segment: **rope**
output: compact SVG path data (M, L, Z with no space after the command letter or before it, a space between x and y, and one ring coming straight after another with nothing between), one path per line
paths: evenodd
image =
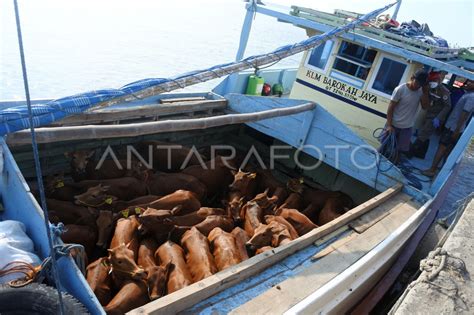
M464 281L468 276L467 268L464 261L460 258L452 256L445 249L438 247L433 251L431 251L426 259L421 260L419 269L422 273L418 279L408 285L408 287L394 305L388 314L395 314L398 309L409 292L419 284L423 283L433 288L456 301L459 300L464 303L465 310L467 310L465 301L459 293L459 288L455 281L450 281L452 285L449 287L443 286L434 282L437 277L441 275L441 271L445 271L447 278L441 281L448 282L445 280L451 280L450 275L454 276ZM454 292L451 294L446 292Z
M376 128L373 133L373 137L377 139L381 143L381 147L379 149L379 158L377 164L377 172L375 182L375 189L377 183L379 172L386 172L392 168L394 164L392 164L386 169L381 169L380 164L381 162L380 155L384 156L393 163L398 158L397 140L395 132L388 133L385 128ZM399 163L398 161L397 166L400 170L404 176L412 186L416 188L421 190L423 186L422 182L423 183L427 183L431 182L431 179L425 175L422 174L422 170L413 165L408 159L404 158L400 158ZM426 179L419 178L418 175L425 177Z
M49 227L49 220L43 182L39 154L34 127L30 96L24 51L21 28L18 5L17 0L13 0L14 6L17 30L18 39L21 61L23 79L28 110L28 116L32 140L32 147L34 155L35 166L41 203L44 215L44 222L46 230L52 263L53 280L57 291L60 308L60 314L64 314L64 307L61 292L56 258L54 254L54 250L52 236Z
M380 172L386 172L390 170L393 166L391 163L386 169L381 169L382 156L386 157L388 160L393 161L395 160L397 152L396 137L394 132L388 133L385 128L378 128L373 131L373 137L377 139L381 144L381 145L378 151L377 164L376 163L377 171L375 181L374 188L377 188L378 178Z

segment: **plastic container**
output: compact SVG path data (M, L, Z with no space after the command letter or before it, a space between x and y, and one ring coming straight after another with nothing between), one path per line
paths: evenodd
M264 83L264 78L260 77L256 75L250 75L248 81L246 92L247 95L261 95Z

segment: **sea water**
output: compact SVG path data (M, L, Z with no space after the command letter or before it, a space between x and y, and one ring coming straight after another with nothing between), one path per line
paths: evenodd
M75 1L43 0L39 1L19 1L27 68L32 99L57 98L101 88L118 88L128 83L145 78L168 77L234 60L238 48L241 29L245 15L245 3L238 0L162 1L93 1L89 0ZM0 100L20 100L25 99L12 1L2 1L0 8ZM258 15L253 20L246 56L267 52L286 44L294 43L307 38L304 30L285 23L277 23L274 18ZM471 145L462 160L458 176L441 209L440 218L449 215L456 207L456 201L463 198L474 190L474 145ZM217 79L187 88L188 91L209 91L221 80ZM273 67L297 67L301 59L301 54L283 60ZM290 8L272 7L286 13Z

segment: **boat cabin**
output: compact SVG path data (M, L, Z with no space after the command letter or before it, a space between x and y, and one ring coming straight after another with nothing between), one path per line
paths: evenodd
M363 24L350 35L333 38L310 50L305 52L296 75L296 79L290 94L290 98L316 100L326 109L352 129L369 143L378 148L379 144L373 135L375 129L385 126L387 112L392 93L397 86L408 81L413 73L420 68L435 68L431 66L425 66L424 58L429 59L439 60L448 65L451 60L458 60L458 49L439 47L425 43L420 40L404 37L376 27L372 24ZM293 5L291 14L315 22L315 28L305 28L309 37L325 32L328 26L333 27L342 25L351 19L358 18L361 14L341 10L337 10L332 14ZM417 115L417 128L423 119L424 111L420 109ZM439 68L448 72L450 70ZM411 57L417 55L416 59Z

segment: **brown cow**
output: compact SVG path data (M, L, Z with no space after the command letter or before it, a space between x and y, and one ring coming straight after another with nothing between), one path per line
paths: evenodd
M226 214L226 210L219 208L215 208L201 207L199 210L191 213L180 216L173 216L166 219L167 220L174 225L181 226L193 226L198 224L202 222L209 216L213 215L217 215L221 216Z
M255 202L250 201L243 207L244 219L244 229L249 237L253 237L254 231L262 221L263 219L263 212L261 207Z
M194 212L201 208L201 204L199 200L194 193L189 191L183 190L178 190L178 191L163 197L149 204L150 208L161 210L171 210L178 206L173 213L175 215L182 215Z
M111 278L109 273L111 266L109 265L106 257L102 257L93 262L87 266L87 281L92 291L93 291L100 303L103 306L108 304L112 297L111 288Z
M188 268L185 261L183 249L178 245L170 241L167 241L158 248L155 253L155 261L159 261L161 264L161 266L165 266L169 264L174 266L172 267L168 278L167 287L167 292L168 294L176 291L193 283L192 277Z
M173 193L178 190L184 190L193 192L199 200L203 200L207 194L207 190L206 185L199 180L194 176L182 173L166 173L162 172L153 174L148 171L144 177L148 187L150 194L165 196Z
M299 235L303 235L318 227L318 226L314 223L302 213L295 209L279 209L276 214L283 217L285 219L293 226Z
M108 195L114 196L121 200L131 200L135 198L147 195L147 188L146 183L134 177L123 177L121 178L108 179L100 180L86 180L76 183L77 186L86 190L92 187L98 186L100 184L106 187Z
M151 208L147 208L138 218L139 224L138 231L141 236L148 235L154 236L157 240L161 240L165 236L166 236L173 230L174 226L170 220L164 220L171 218L173 215L171 210L158 210Z
M302 196L304 205L307 206L310 204L316 209L315 211L321 210L324 205L329 198L342 197L347 203L347 207L352 207L353 203L351 198L345 194L339 191L334 192L315 189L310 187L306 186L301 179L291 179L287 184L289 188L293 191L298 193Z
M96 224L98 231L98 236L96 244L99 247L103 248L107 247L107 245L112 234L114 227L114 221L113 212L105 210L100 210L99 215L96 220Z
M214 159L208 162L203 165L196 165L185 168L182 173L194 176L199 180L206 185L208 194L210 197L214 196L223 190L223 187L226 187L233 182L233 178L232 174L229 170L233 169L233 165L229 165L225 158L219 156Z
M231 172L234 176L233 182L229 185L230 191L236 191L240 192L241 196L249 199L254 196L257 184L256 180L257 174L250 172L245 172L240 169L239 168L238 172L232 170Z
M253 236L246 244L247 248L253 251L259 248L266 246L278 247L280 245L284 245L288 243L292 240L291 236L288 230L285 225L281 224L276 221L273 221L266 225L261 223L256 229Z
M56 200L46 198L47 206L49 210L50 215L52 223L62 222L65 224L73 224L93 226L95 225L95 220L98 214L97 210L93 208L80 206L76 205L71 202Z
M241 261L243 261L249 258L246 248L246 244L249 239L248 235L247 234L243 229L239 227L235 227L231 232L235 239L236 245L240 255Z
M302 197L299 193L293 192L287 197L287 198L284 202L278 209L282 209L286 208L293 209L301 209L303 205L303 201Z
M152 152L153 164L153 169L166 172L176 172L181 170L186 167L194 165L200 165L205 159L195 150L193 150L184 146L176 144L157 141L144 141L139 144L138 152L144 157L148 157L150 152Z
M287 220L280 216L268 215L267 214L264 218L266 223L269 224L270 222L275 221L281 224L285 225L285 226L288 230L291 236L291 239L295 239L299 237L299 236L296 230Z
M110 248L115 248L122 244L127 244L129 249L132 250L134 259L136 261L138 253L138 245L139 247L138 238L138 228L140 224L135 216L131 216L127 218L122 218L118 220L116 226L112 240L110 244Z
M353 202L351 198L346 195L342 194L337 197L332 197L327 200L323 208L319 214L318 222L321 226L344 214L353 206Z
M277 199L275 203L277 207L280 207L285 201L288 197L289 195L287 189L284 187L277 187L274 191L272 195L272 197L276 197Z
M200 232L206 236L210 235L209 234L213 229L218 227L222 229L227 232L231 232L234 227L233 221L230 217L226 216L216 215L210 215L205 218L205 220L195 226Z
M147 273L147 284L149 296L150 300L154 300L160 298L166 294L166 288L169 274L172 265L170 261L162 267L156 265L154 255L158 247L158 243L154 239L148 238L141 241L140 244L138 258L138 265L144 268Z
M197 228L201 233L207 237L214 228L219 227L225 231L230 232L234 227L233 219L228 216L215 215L211 215L206 217L203 221L193 226L174 226L172 233L172 239L180 239L185 232L189 230L193 227ZM168 221L172 223L172 219Z
M261 193L257 194L250 202L253 202L258 204L258 205L262 210L264 214L273 214L274 210L276 206L276 202L278 201L278 197L276 196L268 197L268 189Z
M232 171L234 177L234 181L229 185L230 191L228 197L226 201L228 211L232 214L233 219L237 222L241 222L240 211L244 201L248 201L254 194L256 187L256 173L243 172L240 168L238 172Z
M208 237L213 253L216 265L219 271L220 271L237 264L241 262L241 256L237 247L235 239L233 235L224 231L221 228L217 227L210 232Z
M85 192L79 195L75 196L75 203L79 205L87 206L97 208L104 210L110 210L115 212L127 209L131 207L147 207L151 203L161 198L160 196L152 195L147 195L135 198L129 201L124 201L115 196L108 194L108 187L100 184L90 188Z
M130 281L125 282L121 289L114 297L104 308L105 312L110 315L122 315L129 311L141 306L149 302L147 287L144 281L132 281L128 280Z
M63 174L57 174L52 176L48 176L45 181L45 193L47 198L64 201L70 201L70 202L74 201L74 196L83 193L85 190L76 186L72 183L65 182Z
M83 245L86 253L88 257L92 257L93 252L97 239L97 230L95 226L88 226L71 224L65 225L64 233L60 236L64 243L72 243L79 244Z
M129 249L128 244L126 245L122 243L116 247L108 249L109 255L108 260L111 266L111 270L112 278L114 282L117 287L121 287L126 281L131 280L144 280L147 278L147 274L145 270L141 268L135 263L133 251Z
M258 169L257 172L257 189L260 193L268 189L268 193L273 196L275 191L278 187L284 187L284 184L279 181L275 178L270 170Z
M70 161L71 171L71 175L75 181L90 180L113 179L128 176L138 176L144 168L142 164L135 160L131 160L131 166L129 169L126 160L117 160L118 164L113 160L106 160L95 162L92 157L96 151L76 151L72 152L65 152L64 155L72 160Z
M186 261L194 281L197 282L216 273L217 269L214 259L210 251L208 240L197 228L194 227L184 234L181 240L182 245L186 252Z

